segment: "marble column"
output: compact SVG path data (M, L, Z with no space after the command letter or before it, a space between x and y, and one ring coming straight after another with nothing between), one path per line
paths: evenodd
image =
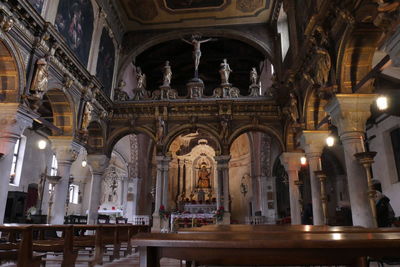
M223 203L220 202L224 208L225 212L224 213L224 217L222 223L223 224L230 224L230 203L229 194L230 196L229 189L229 162L231 158L229 155L223 155L219 156L216 156L215 159L217 162L217 167L219 176L219 183L222 183L222 187L223 189L221 193L223 197ZM217 206L217 208L221 207L222 206Z
M310 179L312 200L313 216L313 225L321 225L326 224L326 219L324 216L322 204L321 189L319 178L315 176L315 171L319 171L322 170L321 161L321 157L323 149L326 143L326 139L330 133L329 131L309 131L303 130L300 140L302 148L305 150L305 153L309 167L310 173Z
M285 152L280 156L280 160L283 165L284 166L289 178L289 188L290 204L291 222L293 225L297 224L301 224L301 214L300 197L300 193L299 189L297 185L299 180L298 173L301 167L300 158L305 154L294 152Z
M24 130L32 125L32 120L23 109L17 104L5 103L0 105L0 125L1 123L0 132L0 224L3 223L7 199L13 155L14 148L17 141L20 137Z
M366 121L370 116L370 108L377 96L374 94L338 94L326 105L325 109L330 115L332 119L332 123L338 128L338 132L344 148L349 194L352 213L353 225L368 227L373 227L374 223L371 209L369 204L367 191L368 191L367 179L365 170L363 166L359 164L354 154L365 151L364 144L365 129Z
M110 159L106 155L98 154L87 154L87 161L90 166L92 174L91 186L89 203L88 214L88 224L97 224L98 211L100 204L102 193L102 182L104 173L109 164Z
M162 170L163 184L162 201L162 205L164 205L165 209L168 210L169 206L169 164L171 160L171 157L166 156L163 160L163 166Z
M261 175L257 177L259 196L259 205L261 212L262 216L266 216L267 218L268 208L267 189L267 177L263 175Z
M133 222L133 219L135 215L137 215L138 202L139 196L141 178L130 178L128 179L127 180L126 208L126 216L128 219L129 223Z
M163 173L163 166L164 156L156 156L156 164L157 168L156 179L156 184L155 207L153 215L152 214L153 220L153 225L151 231L154 232L160 232L161 228L161 223L159 213L159 211L162 201Z
M72 164L76 159L78 154L81 147L78 143L74 142L72 137L56 136L58 137L51 137L49 138L58 163L57 175L61 177L59 181L54 190L54 202L52 210L51 224L63 224L64 220L66 205L67 197L69 190L69 186L70 172Z

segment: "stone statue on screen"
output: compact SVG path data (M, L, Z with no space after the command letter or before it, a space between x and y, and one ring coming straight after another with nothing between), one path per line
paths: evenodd
M203 163L201 166L201 167L198 172L198 182L197 187L200 188L211 188L210 179L210 173L209 168L207 168L206 164Z
M232 70L227 62L227 59L223 59L223 61L220 65L220 69L219 71L221 78L221 84L229 84L229 77Z
M146 76L142 71L140 67L137 67L136 71L137 87L139 89L145 89L146 85Z
M169 87L171 82L172 75L171 66L169 65L169 61L166 61L164 66L163 69L163 86L165 87Z

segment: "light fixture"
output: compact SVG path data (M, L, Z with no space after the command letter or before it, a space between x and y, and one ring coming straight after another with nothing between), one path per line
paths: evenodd
M386 110L388 107L388 98L385 96L379 96L376 100L376 104L378 109L381 110Z
M306 165L307 161L306 157L304 156L303 155L300 159L301 166L302 165Z
M38 141L38 148L41 150L45 149L47 145L47 142L45 140L42 140Z
M326 139L326 143L328 147L332 147L334 145L335 141L334 137L330 136L329 135Z
M87 161L84 159L81 163L81 164L84 169L87 165Z

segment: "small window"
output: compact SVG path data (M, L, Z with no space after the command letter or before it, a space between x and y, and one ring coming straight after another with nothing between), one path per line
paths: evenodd
M57 175L58 167L58 163L55 155L53 155L52 159L51 170L50 174L51 176L55 176Z
M398 128L390 132L392 144L392 146L394 154L394 158L397 171L397 180L399 183L400 179L400 128Z
M69 188L69 203L78 204L79 194L79 185L73 184L71 184Z
M15 186L19 186L19 184L21 173L25 148L26 138L25 136L21 136L17 141L14 147L12 162L9 181L10 184Z

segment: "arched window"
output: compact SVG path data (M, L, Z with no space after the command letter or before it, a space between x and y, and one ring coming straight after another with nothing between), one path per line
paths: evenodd
M26 138L25 136L21 136L17 141L14 147L12 163L10 174L10 178L9 183L14 186L19 186L24 155L26 142Z
M290 43L289 37L289 33L288 20L286 12L281 7L280 12L278 17L277 26L277 30L280 35L281 39L281 46L282 60L283 62L289 49Z

